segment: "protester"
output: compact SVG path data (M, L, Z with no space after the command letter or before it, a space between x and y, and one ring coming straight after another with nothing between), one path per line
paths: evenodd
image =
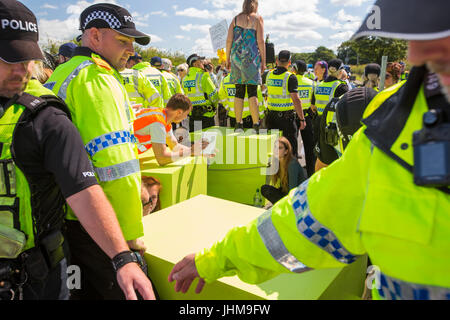
M261 188L261 194L274 205L277 202L288 194L290 190L297 187L307 179L306 175L303 169L294 155L292 147L288 139L284 137L280 137L275 143L274 148L272 162L272 167L278 170L271 176L270 185L263 185Z
M187 74L189 66L185 63L178 65L176 69L178 78L180 82L180 84L183 80L183 79Z
M242 12L233 19L228 31L226 48L227 58L227 68L231 69L231 82L236 85L235 105L236 123L235 129L239 132L243 130L242 116L244 99L247 93L249 101L251 115L255 131L258 133L260 125L257 96L257 86L262 84L262 74L265 69L266 60L265 56L264 27L263 18L257 13L258 7L258 0L244 0Z
M395 62L389 62L387 65L386 69L385 82L385 89L390 87L396 84L400 81L401 74L401 70L402 68L400 64Z
M162 188L160 181L155 177L151 177L144 176L142 177L141 194L141 199L143 207L143 216L146 216L161 209L161 204L159 196L160 192Z
M378 92L379 90L379 86L381 69L380 65L379 65L375 63L371 63L366 66L364 72L362 79L363 81L363 86L366 87L371 88Z
M317 85L320 81L321 82L327 78L328 76L328 63L325 61L317 61L314 67L314 73L316 77L314 80L316 83Z

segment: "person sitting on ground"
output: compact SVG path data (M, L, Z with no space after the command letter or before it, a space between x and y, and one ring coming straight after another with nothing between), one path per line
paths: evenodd
M161 210L161 205L159 197L160 192L162 188L160 181L153 177L142 176L141 193L141 199L143 207L143 216L146 216L157 211Z
M172 127L172 123L181 123L188 115L192 109L192 104L188 97L182 94L175 94L169 101L165 109L155 108L150 108L144 109L136 114L136 120L134 123L134 129L135 135L139 142L138 145L139 153L147 152L152 147L158 164L162 166L186 157L193 156L201 156L202 150L206 148L208 144L206 141L200 141L196 143L190 148L183 145L179 144L173 133Z
M371 88L378 92L379 90L379 86L381 69L380 65L379 65L375 63L371 63L366 66L362 78L364 87Z
M298 187L307 178L304 170L294 156L292 151L292 147L288 139L284 137L280 137L276 142L274 148L274 155L272 163L272 167L276 172L271 177L271 185L263 185L261 188L262 195L273 204L274 204L287 195L291 189Z

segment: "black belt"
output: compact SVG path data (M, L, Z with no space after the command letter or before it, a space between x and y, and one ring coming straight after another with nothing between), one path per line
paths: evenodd
M199 118L203 117L204 114L210 112L214 112L215 110L215 108L211 105L207 105L203 106L194 106L191 113L193 118Z
M279 117L279 118L283 118L290 119L291 117L295 117L297 115L295 111L295 110L278 111L270 110L269 109L269 113L270 113Z

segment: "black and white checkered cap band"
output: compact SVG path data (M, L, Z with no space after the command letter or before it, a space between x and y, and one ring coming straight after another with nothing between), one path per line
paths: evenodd
M112 29L120 29L122 25L120 21L115 16L108 12L104 11L94 11L88 15L85 20L85 22L83 28L85 29L89 22L93 20L100 19L106 21Z

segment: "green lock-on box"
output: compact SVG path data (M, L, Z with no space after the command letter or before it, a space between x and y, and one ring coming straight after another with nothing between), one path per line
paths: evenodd
M201 294L196 294L195 290L198 280L194 281L186 294L176 293L174 289L175 282L169 284L168 276L176 263L189 254L198 252L205 248L209 248L217 241L223 238L231 228L241 225L246 225L263 213L263 209L202 195L193 198L143 218L146 249L145 258L148 264L149 275L161 299L166 300L302 300L333 299L337 300L360 299L363 293L366 273L367 257L363 256L352 264L344 268L314 270L299 274L291 273L283 274L261 284L253 285L242 282L237 276L222 278L210 284L206 284Z
M253 134L251 129L246 129L244 133L235 133L233 128L217 127L213 127L200 131L191 133L191 141L198 141L202 136L202 132L217 132L216 146L217 152L215 158L209 160L208 171L208 195L219 198L245 204L253 204L253 197L258 189L268 181L268 176L274 168L269 168L269 164L276 139L281 136L281 132L277 130L261 130L259 135Z
M139 156L142 176L149 176L157 178L161 182L162 188L160 194L161 209L167 208L175 204L201 194L207 194L207 163L205 158L201 157L189 157L161 167L157 162L152 149L144 153Z

